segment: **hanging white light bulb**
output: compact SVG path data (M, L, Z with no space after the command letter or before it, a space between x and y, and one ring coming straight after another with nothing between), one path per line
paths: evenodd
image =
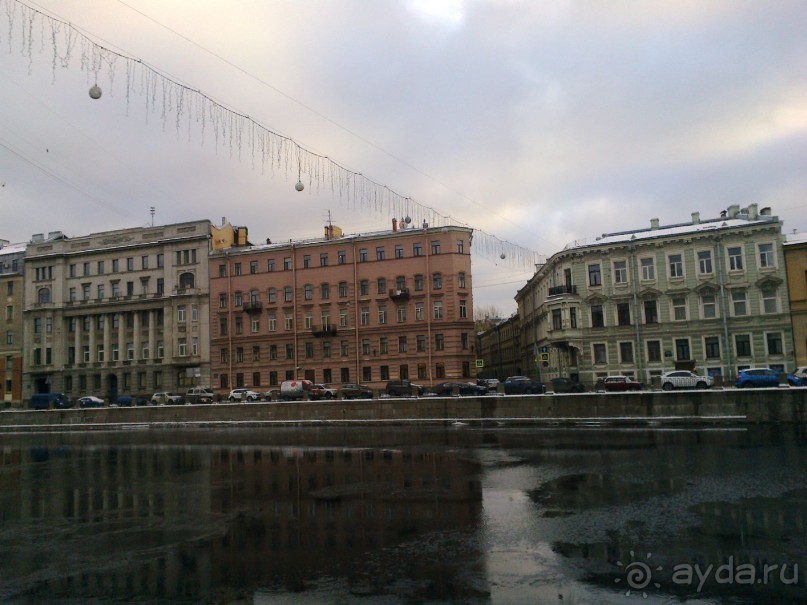
M100 87L96 84L94 84L89 90L89 95L92 99L96 100L100 98L102 95L102 91Z
M295 186L295 189L299 192L303 191L304 189L304 185L301 180L298 180L298 181Z

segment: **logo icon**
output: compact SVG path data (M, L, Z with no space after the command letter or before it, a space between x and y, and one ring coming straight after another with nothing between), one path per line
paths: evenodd
M651 568L650 560L652 553L647 553L644 561L640 560L636 560L634 551L630 550L631 561L624 565L621 561L616 561L619 567L624 568L625 578L615 578L615 583L619 584L624 580L627 586L625 596L629 596L634 592L641 592L642 598L647 598L647 593L644 589L652 583L656 588L660 588L660 583L652 581L652 577L653 571L660 571L664 568L661 565Z

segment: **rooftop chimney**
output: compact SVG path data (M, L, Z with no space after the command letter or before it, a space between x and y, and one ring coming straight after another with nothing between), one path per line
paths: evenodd
M746 210L748 215L749 220L756 220L758 217L758 204L753 203L748 206Z
M651 224L651 230L655 230L659 229L659 219L657 218L652 218L650 222Z
M392 228L393 232L396 232L398 229L398 225L397 218L392 218Z
M41 232L37 234L33 234L31 240L32 243L39 243L43 241L44 241L44 236Z
M772 212L771 207L763 207L760 211L760 215L763 216L771 216Z
M740 209L739 205L734 204L734 205L729 206L727 210L728 218L733 219L737 217L740 211Z
M700 223L700 213L698 212L693 212L691 215L692 220L692 224L695 225Z

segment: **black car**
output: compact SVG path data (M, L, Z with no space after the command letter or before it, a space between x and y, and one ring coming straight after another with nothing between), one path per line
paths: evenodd
M535 381L525 376L511 376L506 379L504 383L504 391L506 395L513 394L539 394L544 393L545 389L543 384L541 382Z
M582 393L586 391L583 385L578 382L565 377L557 377L559 378L554 378L550 381L552 390L556 393Z
M457 387L459 396L474 396L485 395L487 392L487 388L476 384L465 382L443 382L433 386L431 390L438 396L449 396L453 395L455 386Z
M385 390L388 395L401 397L402 396L412 396L413 388L417 389L417 395L423 395L424 390L422 386L412 383L408 380L395 380L387 382Z
M373 398L373 392L371 388L364 385L352 383L344 383L339 389L343 399L348 399Z

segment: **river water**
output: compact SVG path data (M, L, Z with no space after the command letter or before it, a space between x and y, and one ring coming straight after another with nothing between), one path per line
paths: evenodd
M46 434L3 434L0 474L0 601L7 603L479 603L807 603L807 435L803 426L672 430L455 426L424 428L352 427L185 430L140 430Z

